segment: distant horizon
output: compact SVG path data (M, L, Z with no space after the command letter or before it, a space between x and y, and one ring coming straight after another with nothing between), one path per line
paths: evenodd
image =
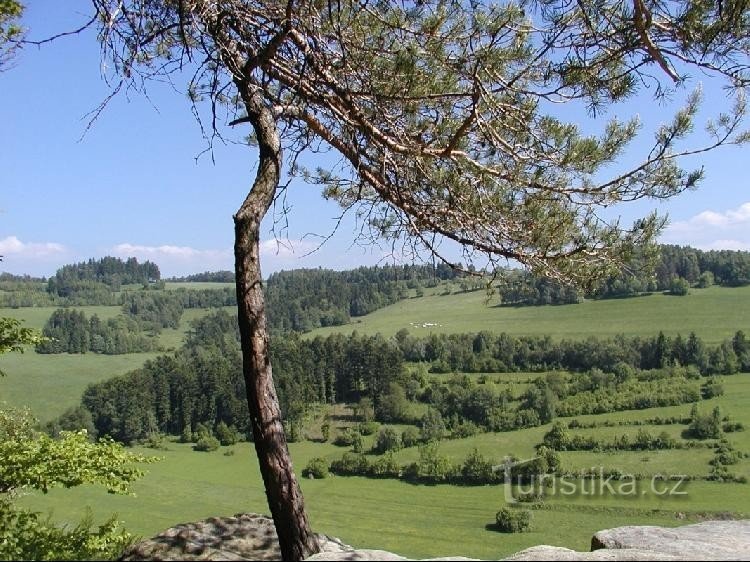
M241 142L248 130L227 131L227 144L215 143L210 152L191 111L187 95L176 85L152 83L146 96L116 96L89 129L87 117L112 91L102 78L103 68L95 32L91 30L38 47L21 49L12 67L0 74L0 113L7 139L0 156L4 184L0 194L0 253L4 272L51 276L61 265L100 255L129 256L156 261L168 276L182 276L192 272L233 268L233 215L246 195L258 164L256 151ZM688 245L701 249L750 250L750 197L746 189L747 147L729 146L684 159L687 169L705 168L706 177L699 187L668 200L646 199L601 210L603 220L621 220L624 226L655 211L673 221L660 238L661 243ZM342 216L342 208L321 196L320 190L294 177L262 225L262 269L264 277L278 270L322 267L336 269L403 261L411 255L387 241L372 246L362 245L355 211ZM645 131L633 142L633 153L647 152L651 134L689 91L700 85L696 78L677 91L671 104L637 98L632 105L611 105L607 113L595 117L579 111L569 116L587 133L596 134L610 117L641 116ZM28 28L31 40L79 27L86 19L91 4L84 0L61 2L41 0L28 4L21 24ZM700 144L703 123L726 100L724 92L708 83L704 89L704 100L691 144ZM339 166L334 154L304 154L300 163L313 168ZM465 262L459 249L449 248L448 259ZM50 84L54 84L55 104L49 102Z
M136 255L122 255L116 256L109 254L104 254L99 256L91 256L61 263L51 274L36 274L28 272L18 272L10 271L2 267L6 262L0 262L0 275L7 274L21 277L25 276L36 279L47 280L52 277L64 266L82 263L92 260L100 260L107 257L114 257L124 261L130 258L136 258L140 264L149 261L159 267L160 280L166 280L204 274L227 272L234 274L234 267L197 270L185 273L167 273L162 269L162 265L156 260L151 258L143 259ZM393 261L386 263L381 259L379 263L348 264L344 267L339 267L335 265L301 265L297 267L280 267L264 274L264 279L273 273L296 270L321 269L337 271L347 271L362 267L376 267L414 265L431 265L427 260L415 260L397 263ZM692 248L703 252L717 251L750 252L750 249L734 248L730 247L724 248L703 248L690 244L659 242L659 245L673 245ZM3 261L7 258L1 254ZM524 266L518 266L520 270Z

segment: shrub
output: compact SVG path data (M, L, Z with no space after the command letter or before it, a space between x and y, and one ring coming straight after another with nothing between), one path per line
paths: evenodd
M683 296L687 295L689 293L690 285L688 281L683 278L675 276L671 279L669 290L668 292L670 295Z
M721 421L722 417L718 407L713 410L711 414L700 414L696 406L691 410L691 422L686 433L691 437L697 439L715 439L721 437L722 426Z
M470 437L477 434L479 431L479 427L474 423L470 421L463 421L455 427L452 432L451 436L458 439Z
M467 456L461 468L461 473L464 484L488 484L497 481L499 477L493 470L494 462L490 459L486 459L475 447L472 452Z
M363 454L348 452L343 455L341 459L335 460L330 464L330 472L341 475L366 475L369 471L369 464L367 459Z
M215 433L222 446L227 446L235 444L239 441L240 437L239 432L233 426L231 427L222 421L216 426Z
M507 507L499 510L496 515L496 527L498 531L508 533L524 532L530 530L532 517L531 511L527 510L512 509Z
M335 440L334 439L334 444L338 446L344 446L348 447L354 445L355 441L361 440L361 434L355 428L349 427L343 432L338 434Z
M197 443L192 447L196 451L209 452L217 450L219 448L220 444L219 440L214 437L209 435L210 436L204 436L198 439Z
M391 451L396 451L402 448L401 436L392 428L388 427L380 430L373 450L378 454L382 454Z
M392 452L389 451L374 461L369 468L369 474L374 477L385 478L397 478L400 476L401 470L400 466L394 457Z
M378 422L372 421L366 422L360 422L357 427L358 432L362 435L369 436L367 435L372 435L379 429L380 425Z
M323 479L327 477L329 473L329 465L325 458L320 457L316 457L309 460L302 472L302 476L306 478L319 479Z
M419 432L416 427L411 426L404 429L401 436L402 445L405 447L411 447L417 445L419 441Z
M445 432L445 425L440 412L432 408L430 408L421 420L421 439L426 442L433 441L437 441L441 440Z
M724 390L723 385L714 377L710 377L701 387L701 395L703 399L708 399L720 396L724 394Z
M165 434L158 432L151 432L143 442L142 445L148 448L160 450L168 450L167 441L167 437Z

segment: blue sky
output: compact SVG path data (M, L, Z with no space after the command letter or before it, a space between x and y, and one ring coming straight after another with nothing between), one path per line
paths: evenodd
M149 100L137 94L117 97L82 138L88 120L84 116L99 105L109 91L101 76L100 52L93 33L86 33L39 48L25 48L12 68L0 74L0 254L5 256L0 270L48 276L64 263L108 255L156 260L165 276L232 268L232 213L238 208L254 176L255 154L250 148L237 146L215 146L213 161L207 154L195 160L206 146L185 96L165 85L155 84L149 88ZM732 147L698 158L692 164L706 166L707 178L700 189L667 202L642 202L616 211L629 220L654 208L671 216L671 224L661 240L705 248L750 249L750 197L747 160L750 153L747 147ZM361 264L389 263L388 248L352 246L357 226L349 216L323 248L303 258L317 243L318 238L307 234L329 235L341 210L321 198L318 188L298 182L291 185L287 196L291 209L282 246L274 240L269 219L264 226L264 273L299 267L351 268ZM84 20L88 4L83 0L40 0L29 3L24 23L34 38L69 29ZM665 109L643 101L638 108L645 122L668 114ZM707 91L707 109L720 102L721 91ZM600 122L582 122L582 126L596 129Z

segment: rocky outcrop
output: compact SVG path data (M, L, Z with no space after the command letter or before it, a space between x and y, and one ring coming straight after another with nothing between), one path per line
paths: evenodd
M530 560L652 561L658 560L750 560L750 520L740 521L708 521L676 528L668 528L649 526L630 526L600 531L592 538L592 552L579 552L555 546L535 546L504 559L513 561ZM123 555L122 560L277 560L281 558L272 519L256 514L240 514L233 517L218 517L176 526L153 538L134 545ZM307 560L356 561L382 560L401 561L409 559L381 550L356 550L337 539L317 534L323 551ZM449 557L429 560L474 560L469 558Z
M708 521L676 528L667 528L651 526L629 526L601 531L593 535L591 548L593 552L601 549L612 550L643 549L659 553L664 556L674 556L698 560L747 560L750 556L750 520L741 521Z
M259 514L239 514L232 517L214 517L196 522L177 525L150 539L135 544L125 551L120 560L267 560L280 560L281 556L273 520ZM317 537L323 549L332 554L353 549L337 539L318 534Z

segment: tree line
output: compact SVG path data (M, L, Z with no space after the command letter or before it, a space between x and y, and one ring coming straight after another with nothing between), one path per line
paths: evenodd
M131 318L121 315L103 321L95 314L88 318L83 311L68 308L55 310L45 325L42 332L45 339L36 346L36 352L45 354L66 353L85 353L89 352L108 355L154 351L157 347L157 341L143 333L136 321Z
M323 326L339 325L410 296L412 289L419 296L426 287L434 287L441 281L460 279L462 290L486 287L486 282L469 283L470 277L442 263L436 266L418 265L362 267L349 271L317 269L282 271L271 275L266 283L269 326L274 333L304 332ZM685 246L663 245L658 247L657 259L653 262L642 252L636 254L622 271L586 291L518 269L498 270L490 288L503 305L575 304L586 298L616 298L661 291L685 295L691 287L706 287L711 285L740 286L750 282L750 252L722 250L704 251ZM158 266L150 262L139 264L136 258L125 260L107 257L62 267L46 284L43 279L5 274L0 277L0 306L15 307L29 306L122 305L126 301L118 292L125 284L140 284L148 288L162 288ZM230 286L213 289L177 289L185 292L183 306L187 308L236 305L235 289ZM234 282L234 273L227 271L203 273L172 279L187 282Z
M349 322L350 318L364 315L408 297L409 290L436 285L440 280L454 279L459 273L443 263L434 267L427 265L382 266L362 267L348 271L336 271L324 269L317 269L282 271L272 274L266 282L266 303L269 325L274 332L308 331L318 327L344 324Z
M415 338L403 333L396 337L333 334L305 340L296 334L273 337L271 349L276 385L285 421L289 427L299 424L312 403L358 402L362 411L369 410L379 421L417 423L429 434L463 436L478 431L502 431L545 424L557 417L689 403L700 400L701 357L725 356L729 349L735 358L734 369L750 370L749 345L741 331L732 341L712 348L692 334L686 341L679 337L588 339L581 342L567 341L556 342L544 337L516 337L507 335L469 334ZM153 432L190 435L199 423L212 428L220 422L249 434L236 319L222 310L194 321L183 346L174 353L146 362L140 370L88 387L81 402L91 414L97 431L128 443L145 437ZM498 390L494 385L480 384L467 375L454 375L429 382L425 372L429 366L441 366L453 356L479 357L478 365L486 365L485 357L494 358L494 372L567 370L575 373L552 372L538 378L519 398L508 389ZM702 350L703 355L684 355L684 363L675 360L680 341L691 342L689 349ZM420 418L413 414L417 402L428 405L428 413ZM406 368L407 362L423 364L421 368ZM708 361L707 375L718 365Z

